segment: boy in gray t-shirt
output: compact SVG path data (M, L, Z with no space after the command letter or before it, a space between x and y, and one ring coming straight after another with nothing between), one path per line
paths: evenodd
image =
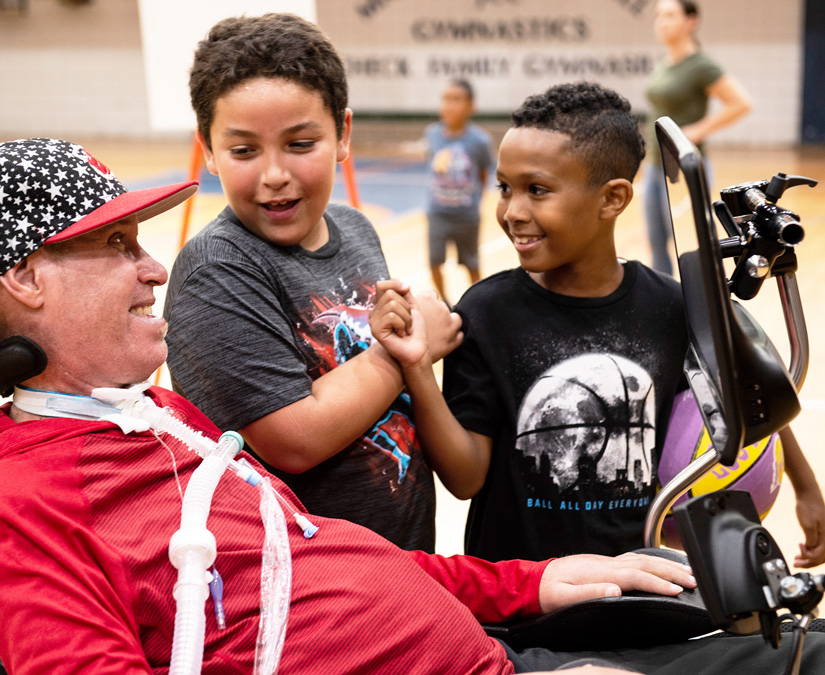
M427 207L429 258L433 283L441 296L446 296L441 266L446 260L446 243L453 240L457 250L459 263L467 267L472 284L480 280L478 245L480 218L480 204L489 169L494 163L490 137L485 131L469 122L474 110L474 92L467 80L452 80L441 95L440 122L429 125L425 133L431 175Z
M351 520L375 531L404 548L434 549L434 493L431 473L418 442L399 367L371 337L367 320L377 282L388 275L378 238L365 216L348 207L328 204L337 164L348 155L351 123L343 65L332 46L314 25L289 14L221 20L198 46L189 84L208 170L219 175L229 206L185 247L174 264L164 313L169 322L169 365L175 387L225 429L238 429L255 454L288 484L313 514ZM444 355L460 341L459 318L431 296L414 299L425 317L435 352Z

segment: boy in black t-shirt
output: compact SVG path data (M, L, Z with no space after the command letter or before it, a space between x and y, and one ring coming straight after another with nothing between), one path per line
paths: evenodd
M401 363L414 405L415 420L433 466L449 490L461 498L473 498L466 533L466 552L491 560L546 557L586 552L614 554L641 546L645 514L656 489L656 466L674 395L680 387L687 337L679 284L637 262L616 259L614 223L633 197L632 181L645 150L628 102L616 93L589 83L554 86L543 94L529 97L513 115L513 126L504 136L499 151L497 174L500 194L496 217L518 252L522 267L493 275L472 287L458 303L466 339L445 362L444 397L440 396L410 299L397 282L387 281L372 317L373 333ZM824 560L825 507L815 479L788 429L783 433L787 467L797 493L799 518L808 539L796 565L814 565Z

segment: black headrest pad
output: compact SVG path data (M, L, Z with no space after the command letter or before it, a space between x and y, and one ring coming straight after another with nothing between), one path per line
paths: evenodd
M45 369L47 362L46 355L37 343L23 336L12 336L0 341L0 396L8 396L12 393L14 386L40 373Z

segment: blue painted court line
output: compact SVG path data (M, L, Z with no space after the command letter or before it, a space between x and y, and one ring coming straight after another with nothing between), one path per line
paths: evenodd
M419 161L382 158L366 158L355 160L357 186L362 202L382 207L397 215L424 208L429 178L426 163ZM129 189L141 189L161 184L180 182L186 180L186 173L182 170L173 170L128 184ZM200 177L200 192L206 194L220 194L221 188L218 179L204 170ZM348 197L339 168L333 190L332 199L338 201L346 201Z

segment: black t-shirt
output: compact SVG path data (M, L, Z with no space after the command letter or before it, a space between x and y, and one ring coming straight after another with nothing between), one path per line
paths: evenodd
M464 319L465 341L445 362L444 393L452 411L465 428L493 438L492 458L485 484L471 504L465 539L466 553L491 560L515 558L535 559L587 552L611 555L642 546L644 517L656 489L656 465L674 395L680 387L687 337L679 284L636 262L628 262L619 289L604 298L565 297L540 287L520 268L495 274L472 287L457 305Z

